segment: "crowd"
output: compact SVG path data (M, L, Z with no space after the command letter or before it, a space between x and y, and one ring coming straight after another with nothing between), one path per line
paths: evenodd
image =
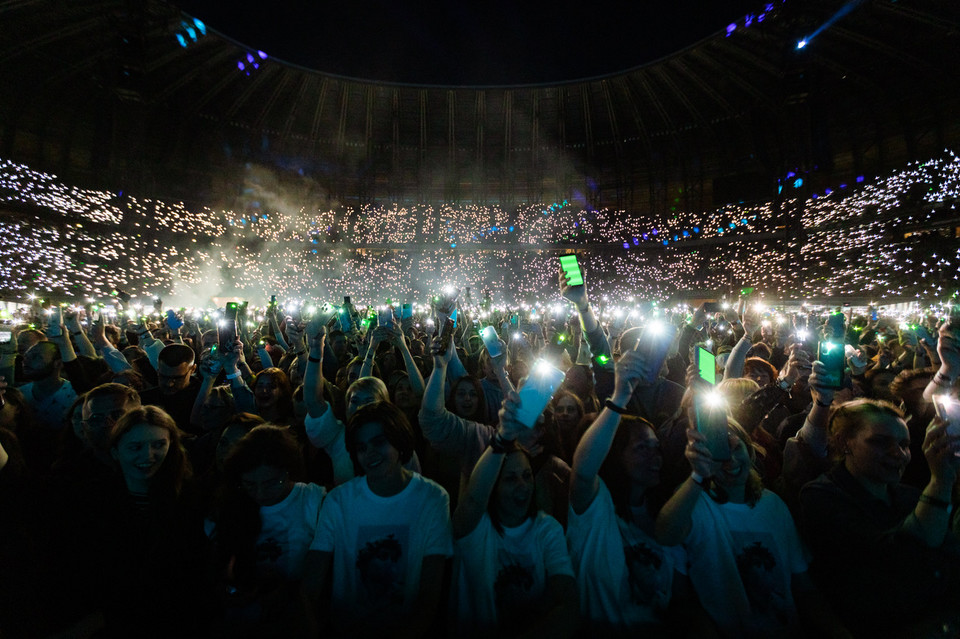
M140 296L170 290L186 306L197 305L193 292L200 287L210 295L253 298L268 290L283 296L330 295L349 289L358 300L394 297L424 298L451 281L470 282L475 290L492 289L497 302L515 304L557 294L550 274L555 252L575 247L585 266L611 296L665 298L685 290L720 290L732 282L801 298L868 296L876 300L943 297L960 288L955 210L960 184L960 157L946 150L942 157L910 165L888 175L810 192L815 176L791 177L778 198L757 204L735 204L704 210L678 196L663 210L594 209L581 196L549 204L496 205L383 203L356 205L305 204L302 185L267 181L246 183L242 196L230 195L223 208L143 198L139 194L82 189L42 172L0 158L0 205L6 214L0 220L0 279L8 296L42 292L75 302L87 294L99 299L121 286Z
M561 269L556 287L568 310L498 310L449 290L423 304L357 308L350 300L287 313L270 301L262 316L230 303L217 316L120 314L115 317L66 306L44 310L36 299L31 317L0 329L0 637L314 637L318 636L583 637L649 636L786 637L960 636L960 482L960 399L960 317L948 313L907 316L846 312L783 314L778 322L745 291L739 305L705 304L692 312L670 310L603 322L587 289L604 281L575 282Z

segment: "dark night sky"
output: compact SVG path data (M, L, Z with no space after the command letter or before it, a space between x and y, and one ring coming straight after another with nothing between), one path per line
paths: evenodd
M387 0L342 0L338 2L280 2L240 0L174 0L184 11L205 21L209 26L250 47L260 49L277 58L311 68L359 78L412 83L466 85L526 84L578 79L614 72L658 59L694 43L748 14L762 12L765 0L674 0L656 4L643 0L595 0L591 2L528 0L489 0L483 3Z

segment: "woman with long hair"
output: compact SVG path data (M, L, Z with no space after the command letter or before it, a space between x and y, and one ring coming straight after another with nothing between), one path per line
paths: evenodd
M276 633L278 625L294 617L290 604L296 601L306 552L314 536L325 491L323 487L303 482L304 470L302 456L295 436L287 427L269 424L255 427L237 441L225 460L218 500L213 538L216 546L216 565L223 578L227 605L227 635L257 636L267 625Z
M516 445L517 436L528 429L516 420L519 398L511 392L501 409L499 430L473 470L467 489L453 516L456 564L454 581L456 626L455 631L457 637L515 636L534 630L542 635L560 638L572 636L577 629L578 611L576 584L561 525L555 519L537 509L533 466L529 454Z
M199 502L191 481L191 466L181 442L180 431L170 415L153 405L130 410L119 419L110 434L109 449L118 471L111 481L87 486L70 518L71 541L83 562L74 576L79 582L74 592L93 618L101 620L104 636L184 636L203 632L212 613L203 570L206 545Z
M807 576L807 560L791 515L785 503L771 491L764 489L760 475L754 466L756 458L755 444L747 433L720 407L716 407L720 420L708 428L723 428L724 432L716 435L712 452L706 435L699 430L696 418L691 416L685 455L693 471L662 508L656 520L655 530L658 542L669 546L682 545L687 555L687 572L700 601L719 633L727 637L773 637L808 632L816 636L842 636L845 632L823 601Z
M677 572L683 562L683 553L662 546L655 540L653 526L657 504L652 494L658 485L662 460L656 435L651 424L640 417L628 416L625 407L632 393L634 384L646 374L646 365L637 351L629 350L616 362L614 392L597 418L584 434L575 452L571 480L567 541L577 578L581 611L587 633L602 636L627 637L640 631L662 634L670 621L683 618L674 614L675 584L681 580Z

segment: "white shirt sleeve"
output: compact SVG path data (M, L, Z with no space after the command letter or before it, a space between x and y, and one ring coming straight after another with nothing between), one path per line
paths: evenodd
M307 415L305 419L305 429L309 440L312 445L325 451L332 460L335 484L339 485L355 477L353 463L345 445L345 429L343 423L334 416L331 406L328 402L325 410L321 416L315 418Z

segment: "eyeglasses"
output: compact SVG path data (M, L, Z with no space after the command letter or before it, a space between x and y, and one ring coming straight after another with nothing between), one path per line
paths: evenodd
M288 480L288 473L284 473L282 477L269 479L259 482L240 481L239 488L250 494L255 494L270 493L278 490L284 486Z
M94 426L98 426L108 422L116 422L126 411L123 409L116 409L105 413L98 413L92 414L88 417L81 420L82 425L86 427Z

